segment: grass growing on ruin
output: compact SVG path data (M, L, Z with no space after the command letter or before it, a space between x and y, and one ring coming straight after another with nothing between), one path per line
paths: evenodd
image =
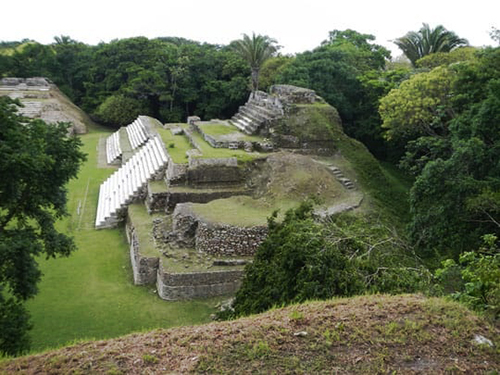
M150 189L152 193L161 193L169 191L164 180L160 180L162 181L150 181L148 182L149 188Z
M211 123L207 124L201 124L197 126L205 133L216 138L220 138L224 140L245 141L255 142L259 142L264 141L262 137L252 135L248 135L241 132L239 130L236 126L229 124L214 124Z
M50 259L37 259L44 275L39 285L39 294L27 303L34 327L31 333L33 350L38 351L51 347L56 347L75 340L90 338L100 339L120 336L127 333L160 327L167 327L196 324L209 321L209 316L213 311L216 300L206 300L186 302L167 302L158 298L154 292L155 286L141 287L133 285L128 246L123 229L94 230L94 224L99 184L116 169L110 168L97 168L96 148L99 138L111 134L101 129L92 129L89 134L82 136L84 143L84 150L88 155L88 160L81 170L78 179L70 182L68 188L68 210L71 216L58 223L58 228L74 237L78 250L68 258Z
M161 266L164 271L172 273L206 272L243 270L245 265L231 266L217 266L213 265L215 260L234 260L236 257L226 256L213 256L209 254L200 253L195 249L174 249L167 249L163 252L167 255L161 257ZM250 261L252 257L237 256L238 259Z
M140 252L143 256L150 257L159 257L159 252L155 245L151 232L153 219L162 217L165 215L154 213L156 214L149 215L145 206L143 203L130 204L128 208L128 213L136 230L140 248Z
M247 196L234 196L229 198L215 200L205 204L192 204L193 210L205 219L211 222L218 223L223 223L245 227L252 226L266 225L268 217L276 210L283 212L299 203L292 201L282 200L278 202L270 202L263 199L257 199Z
M175 163L180 164L184 164L188 162L188 157L186 153L189 150L193 148L189 142L188 138L184 135L173 135L170 129L156 128L161 137L166 147L167 152L171 157Z
M203 156L203 158L225 158L236 157L238 161L238 164L244 164L257 158L263 157L267 154L264 153L247 153L246 151L238 149L239 150L234 150L223 148L213 148L209 143L205 141L200 133L193 131L192 134L193 138L200 148Z

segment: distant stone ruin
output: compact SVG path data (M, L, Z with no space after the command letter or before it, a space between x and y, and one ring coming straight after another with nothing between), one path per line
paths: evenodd
M270 93L254 92L248 101L230 121L219 120L203 121L196 117L188 117L188 124L163 125L152 117L140 116L132 123L109 136L102 146L108 164L120 167L101 185L95 223L96 228L109 228L125 221L135 285L155 284L158 295L167 300L210 297L234 293L240 286L244 265L250 262L256 250L267 235L267 227L263 225L239 225L209 221L194 209L195 204L205 204L219 199L256 194L256 183L250 175L255 166L267 163L268 155L259 153L277 151L287 137L294 140L287 149L303 153L306 143L312 153L332 149L328 143L324 149L310 147L311 142L330 142L329 134L316 132L309 138L298 133L282 134L281 143L273 144L274 132L295 113L324 105L331 119L336 120L337 113L311 90L285 85L272 86ZM327 176L333 176L345 191L356 191L355 185L337 166L321 165ZM224 148L256 158L244 167L230 152L224 152L220 158L206 153L207 147L215 149ZM320 216L356 208L357 196L351 195L349 203L323 209ZM180 156L173 137L180 137L190 145Z
M269 94L262 91L258 91L252 92L249 99L245 105L240 107L238 113L232 117L231 122L233 124L246 134L255 134L259 133L268 135L269 131L275 121L282 118L289 107L298 104L304 104L325 103L321 97L317 96L314 90L307 89L289 85L275 85L270 88Z
M0 95L6 95L14 99L20 100L24 107L19 107L19 113L27 117L37 119L41 119L47 123L67 122L71 123L70 133L82 134L87 132L85 122L89 121L84 113L59 91L57 87L49 79L42 77L24 78L8 77L0 79Z

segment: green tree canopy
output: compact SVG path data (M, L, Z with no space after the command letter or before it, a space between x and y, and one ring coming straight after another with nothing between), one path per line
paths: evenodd
M456 63L460 62L469 61L475 58L475 55L478 49L474 47L461 47L453 50L449 52L438 52L427 55L420 59L416 63L417 68L423 68L432 69L439 66L445 66Z
M126 97L122 95L111 95L97 108L96 114L103 123L118 127L127 125L131 123L140 115L146 113L142 104L139 100Z
M500 48L480 50L472 60L448 66L440 66L428 72L415 75L381 100L380 110L390 141L399 140L406 145L407 152L402 164L417 176L410 195L411 215L410 233L413 242L421 252L429 257L442 256L458 258L459 254L472 248L478 248L483 234L499 235L500 179L500 153Z
M429 72L414 75L402 83L399 87L392 90L384 97L380 101L379 111L383 122L382 127L387 129L386 135L387 139L397 141L401 139L407 142L422 136L446 136L448 129L448 123L453 118L454 112L451 101L451 93L454 77L454 72L446 67L439 67Z
M380 126L380 119L377 112L379 98L392 88L398 80L397 75L389 74L385 75L383 71L386 60L390 55L389 51L383 47L371 42L376 38L372 35L362 34L352 30L335 30L330 32L329 39L323 42L321 46L313 50L299 54L281 70L276 79L278 83L289 84L313 89L329 103L337 109L341 117L344 129L347 134L367 144L372 152L383 154L383 141Z
M37 293L37 283L42 277L35 258L42 255L49 257L66 256L76 249L72 239L65 235L57 232L54 225L56 220L66 215L66 184L72 178L76 177L80 165L85 159L85 155L78 150L82 142L77 138L67 136L68 124L47 125L42 120L31 120L18 115L12 101L7 97L0 97L0 194L0 353L14 354L26 349L28 343L26 331L29 327L28 316L22 305L23 302Z
M394 42L403 52L415 67L417 60L418 60L427 55L438 52L449 52L455 48L468 45L468 40L458 37L454 32L446 30L441 24L432 29L428 24L424 23L421 29L417 32L413 31L408 32L405 36L396 39Z

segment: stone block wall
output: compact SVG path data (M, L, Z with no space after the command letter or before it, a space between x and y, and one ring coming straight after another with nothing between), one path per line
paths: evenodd
M207 203L213 200L219 199L228 198L234 195L245 195L250 194L250 190L246 191L224 190L213 190L209 191L200 189L200 191L191 191L187 192L173 191L169 191L157 193L149 193L148 198L146 201L147 207L149 212L172 212L175 208L177 204L190 202L193 203Z
M236 166L230 166L222 164L201 164L196 167L190 167L187 171L187 181L191 186L202 185L223 186L229 184L236 184L242 182L242 174L240 169ZM201 160L215 160L213 159L198 159Z
M139 241L133 224L128 215L127 214L126 231L127 238L130 246L130 256L134 280L135 285L155 284L159 265L159 257L148 257L141 255Z
M199 221L196 231L196 250L204 253L221 256L253 256L258 247L268 234L267 226L239 227L230 225L216 224L211 224Z
M241 285L244 270L221 271L182 273L170 273L165 271L163 265L159 265L157 277L157 289L159 297L166 300L181 300L199 298L205 298L235 293Z
M281 101L290 104L311 104L317 102L322 102L323 100L317 96L314 90L299 87L290 85L272 85L269 91L270 91L271 95L275 95L279 97Z
M173 215L173 231L182 241L191 243L197 251L217 256L253 256L257 248L267 235L268 231L266 226L241 227L225 224L221 224L207 223L196 215L190 203L181 203L176 206Z
M168 164L165 174L165 180L167 184L172 186L185 184L187 180L186 181L188 166L187 164L175 164L170 157Z

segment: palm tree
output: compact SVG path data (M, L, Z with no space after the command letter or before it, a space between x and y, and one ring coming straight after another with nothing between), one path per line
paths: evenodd
M280 47L276 46L277 41L267 36L257 35L254 32L250 38L247 34L243 34L243 39L235 41L234 46L235 50L248 62L251 68L252 91L257 91L258 89L259 75L260 69L264 62L275 54Z
M467 39L459 38L454 32L446 30L441 24L432 30L428 24L424 23L422 28L418 32L412 31L408 32L405 36L396 39L394 42L403 52L411 62L414 67L417 60L427 55L438 52L449 52L456 48L469 45Z

